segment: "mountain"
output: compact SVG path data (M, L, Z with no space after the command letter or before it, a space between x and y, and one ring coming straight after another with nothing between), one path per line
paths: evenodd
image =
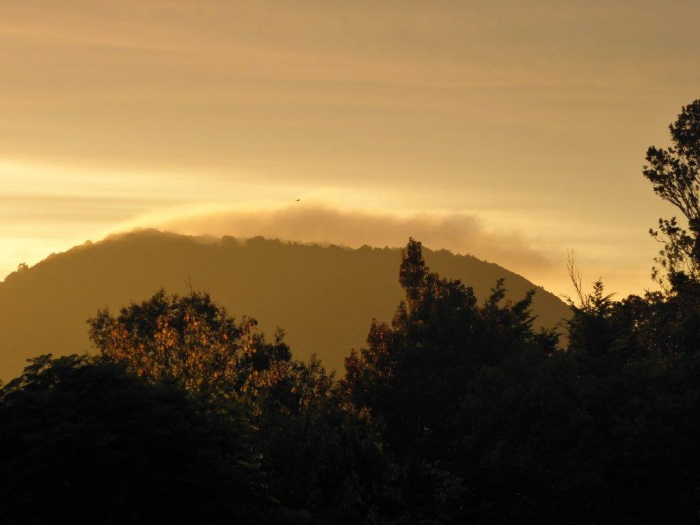
M394 248L351 248L284 243L259 237L240 242L231 237L215 238L193 237L150 230L144 230L107 238L94 244L89 242L61 254L54 254L34 266L10 274L0 285L0 378L7 380L21 372L27 358L46 353L57 355L89 351L86 320L100 308L108 307L113 311L130 302L144 300L162 287L171 293L186 293L191 289L206 291L235 316L248 315L258 319L261 329L271 337L277 325L285 330L287 341L297 357L306 358L315 352L328 368L342 370L343 360L352 347L363 347L372 318L389 322L403 295L397 279L401 252ZM535 287L534 309L541 326L552 327L570 314L566 305L557 297L508 270L474 257L424 249L424 256L428 265L443 276L458 279L473 287L478 299L485 299L498 278L505 278L509 298L518 299Z

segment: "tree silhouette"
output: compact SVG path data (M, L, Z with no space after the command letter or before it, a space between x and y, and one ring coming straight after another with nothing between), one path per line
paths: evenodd
M342 402L333 380L315 357L308 364L293 360L279 329L273 343L268 343L253 318L245 318L238 322L206 294L194 292L184 296L170 295L161 290L148 300L122 308L115 318L105 309L89 321L91 338L104 360L124 366L128 371L153 384L169 382L179 385L201 404L204 411L247 423L241 429L265 481L265 494L274 502L275 522L304 523L313 518L323 523L361 523L387 506L392 506L390 465L382 455L379 437L367 415Z
M658 231L651 230L651 234L664 245L657 260L667 272L671 286L678 286L690 279L697 281L700 275L700 100L696 100L683 108L675 123L670 125L672 144L669 148L657 148L653 146L648 149L646 157L648 164L643 170L644 175L653 185L654 192L666 201L674 205L682 214L687 224L687 229L674 217L670 219L660 219ZM663 280L665 276L657 276Z
M503 302L505 291L502 280L497 283L490 297L480 307L471 289L460 282L441 278L427 268L421 254L421 244L411 239L403 252L399 278L406 293L406 301L399 305L391 325L374 323L368 337L368 348L352 354L346 361L346 376L343 385L354 403L371 411L372 416L384 422L388 452L398 457L407 470L407 502L420 506L413 511L418 517L459 515L468 486L459 481L471 474L471 460L462 454L460 444L469 432L461 415L466 401L472 393L471 383L484 367L497 366L510 356L534 353L543 358L555 350L558 336L551 332L536 333L532 329L533 318L529 310L532 294L515 303Z
M233 420L203 414L181 388L172 382L149 383L128 373L123 367L84 356L71 356L54 359L47 355L32 360L22 376L8 383L0 392L0 517L4 523L134 523L181 523L185 522L230 523L233 518L240 523L255 523L265 515L257 478L251 467L253 458L238 425Z

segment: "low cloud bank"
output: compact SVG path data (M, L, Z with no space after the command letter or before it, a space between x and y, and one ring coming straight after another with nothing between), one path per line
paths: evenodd
M469 254L495 263L531 278L542 275L553 268L553 263L543 252L532 246L521 234L487 231L475 216L464 214L425 214L397 215L392 213L337 209L325 205L296 203L285 207L253 209L239 208L209 210L202 208L174 211L143 217L129 227L154 227L164 230L191 235L233 236L239 238L259 236L290 241L328 243L357 247L364 245L398 247L405 245L409 237L413 237L432 249L444 248L456 253Z

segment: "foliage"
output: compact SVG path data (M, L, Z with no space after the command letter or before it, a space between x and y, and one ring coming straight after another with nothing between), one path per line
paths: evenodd
M648 149L646 157L648 164L644 169L643 174L653 185L654 192L679 210L687 224L687 229L674 216L670 219L659 219L658 231L651 230L650 233L662 243L663 247L657 260L667 272L668 281L673 288L680 286L689 279L697 281L700 277L700 100L696 100L683 108L675 123L670 125L672 146L664 149L652 146ZM665 279L656 272L657 278Z
M250 464L252 457L239 429L229 421L201 414L196 405L177 385L167 382L149 384L127 373L123 367L84 356L71 356L54 359L46 355L32 360L22 376L8 383L0 392L0 517L4 523L53 523L64 520L70 523L180 523L185 522L228 523L233 515L242 523L255 523L260 515L257 481Z
M346 377L342 384L350 400L360 407L365 407L386 426L385 437L388 451L410 468L423 465L421 474L414 473L407 481L411 493L416 479L420 479L422 496L416 513L434 517L438 516L459 515L461 509L477 497L468 481L480 467L463 448L465 433L475 423L464 414L465 403L473 393L474 379L488 367L495 367L512 357L527 355L536 360L546 359L556 349L557 335L552 332L533 332L533 318L529 310L532 294L515 303L507 302L501 306L505 293L503 282L499 281L486 302L479 306L472 290L458 281L444 279L429 271L422 257L420 243L411 239L403 253L399 279L406 293L406 301L399 306L391 325L374 323L368 338L369 348L351 354L346 361ZM442 482L448 478L449 491Z
M266 342L264 335L256 330L257 321L248 317L238 323L206 294L193 292L186 296L168 295L161 290L148 300L122 308L117 318L102 310L89 321L91 339L105 360L123 365L132 373L152 383L171 381L180 385L208 411L247 421L248 443L255 452L266 495L274 504L277 519L291 522L317 520L345 523L365 522L378 513L382 500L391 501L391 466L382 456L378 437L366 415L341 401L333 380L314 357L309 363L293 361L281 331L276 332L273 344Z
M194 292L184 297L167 295L162 289L148 300L122 308L117 317L112 317L107 309L98 312L97 316L89 320L91 340L103 356L111 361L125 364L128 369L140 376L156 381L171 377L189 391L212 398L237 396L249 390L268 387L278 381L291 355L281 332L276 334L274 343L267 343L264 336L256 330L257 321L246 317L238 324L225 310L212 302L208 294Z
M344 385L355 404L369 408L387 422L389 442L396 436L394 448L401 456L409 451L426 455L441 454L451 439L445 429L445 421L458 410L470 378L483 366L500 362L509 353L531 347L546 354L554 350L557 338L552 332L534 333L531 328L533 320L529 310L532 295L528 294L523 300L498 307L504 295L503 281L499 281L484 305L479 307L471 289L460 282L440 278L437 274L430 273L421 256L420 243L411 240L403 253L399 280L406 291L406 302L399 306L391 325L374 323L368 336L369 349L353 353L346 361L347 375Z
M262 452L262 468L269 479L268 492L290 512L309 514L319 523L377 523L380 518L396 514L398 496L391 463L383 453L379 435L366 412L361 411L342 401L332 377L327 375L319 361L313 359L308 363L293 362L286 377L260 400L262 408L256 422L257 427L256 444Z

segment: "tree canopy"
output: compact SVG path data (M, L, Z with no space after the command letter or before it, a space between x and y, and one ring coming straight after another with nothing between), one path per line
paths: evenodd
M185 522L228 523L227 516L236 515L241 523L254 523L261 514L260 481L253 467L254 458L239 429L228 420L204 415L180 387L172 382L147 383L127 372L123 366L83 356L72 356L55 359L46 354L33 360L21 377L8 383L0 393L0 517L4 523L54 523L59 520L71 523L180 523Z

